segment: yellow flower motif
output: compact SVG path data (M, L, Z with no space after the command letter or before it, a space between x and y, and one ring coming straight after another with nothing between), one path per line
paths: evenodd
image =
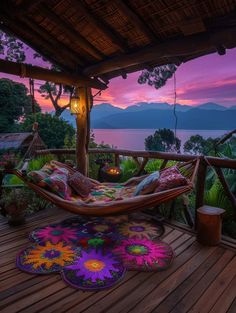
M24 265L31 264L34 269L36 269L40 267L45 266L46 269L50 269L53 266L62 266L62 267L68 264L68 262L72 262L75 258L75 253L72 248L68 246L64 246L64 242L60 242L56 244L52 244L51 242L46 242L45 245L37 245L31 250L29 252L25 257L23 263Z
M146 238L144 239L148 239L159 236L158 235L158 231L156 226L154 226L150 223L142 221L134 221L130 222L124 223L119 226L119 231L121 235L131 238L135 237L141 239Z

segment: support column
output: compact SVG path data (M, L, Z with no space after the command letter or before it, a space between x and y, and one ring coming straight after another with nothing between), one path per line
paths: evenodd
M89 97L90 93L87 88L83 87L77 88L77 90L80 99L79 104L79 114L76 115L77 134L76 149L76 153L77 167L80 172L85 175L87 175L88 171L88 139L89 125L88 120L89 122L90 99Z

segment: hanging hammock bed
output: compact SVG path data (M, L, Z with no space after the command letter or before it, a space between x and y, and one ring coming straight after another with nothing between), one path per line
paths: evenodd
M126 199L110 201L109 202L103 201L97 201L89 203L80 199L76 199L73 201L69 201L62 198L54 193L39 186L29 181L24 171L14 170L7 171L7 172L15 175L21 179L26 185L40 196L50 202L63 209L79 215L94 216L104 216L120 214L127 214L133 211L155 207L163 203L173 200L179 196L189 192L193 189L195 177L196 175L199 163L199 159L194 159L193 161L182 163L177 163L176 165L183 176L187 178L188 183L186 185L159 192L155 192L146 195L132 196ZM125 189L137 186L147 175L132 178L125 183L118 185ZM77 171L63 164L64 169L66 166L71 173L76 172ZM119 184L103 184L102 185L115 187ZM98 185L102 183L89 179L94 183Z

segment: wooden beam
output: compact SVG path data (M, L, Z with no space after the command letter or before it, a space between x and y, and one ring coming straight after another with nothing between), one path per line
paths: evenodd
M33 0L35 1L29 0L24 0L18 5L17 6L16 14L18 15L25 14L34 8L42 2L45 0Z
M70 39L79 45L86 52L96 59L101 60L104 58L104 55L88 41L75 30L70 24L60 17L51 9L45 5L41 6L40 5L39 11L40 9L40 14L42 14L51 21L59 28L60 28L63 33L67 35Z
M157 38L153 32L148 26L135 11L128 6L123 0L113 0L112 3L114 3L120 12L122 12L134 25L136 27L143 33L144 33L151 42L155 42Z
M66 71L71 70L70 65L68 68L68 64L63 63L57 59L55 59L54 54L49 53L49 51L44 51L46 50L42 49L42 46L35 43L33 43L29 40L30 39L25 37L25 34L23 35L19 33L19 30L17 30L17 34L16 35L16 30L11 28L11 26L3 24L0 24L0 29L9 35L15 37L23 42L29 47L33 49L35 51L39 53L46 59L53 64L58 66L59 68L64 70ZM1 15L0 13L0 17L1 19Z
M71 0L73 4L73 7L77 9L79 12L83 13L86 20L96 28L98 29L98 31L105 35L105 36L123 52L127 51L128 47L126 41L116 32L104 21L97 16L89 10L89 8L85 3L80 0Z
M88 107L89 107L88 102L89 102L87 88L83 87L79 88L77 88L77 92L79 96L80 100L79 110L80 108L80 113L76 115L77 134L76 147L76 153L77 167L80 172L84 175L87 175L88 167L87 143L88 123L87 124L89 112Z
M213 31L208 33L202 33L181 38L175 39L171 39L163 43L157 44L151 47L148 47L141 49L137 52L132 53L123 55L122 56L114 57L109 60L104 61L88 67L84 69L84 73L88 75L95 76L132 66L149 62L157 60L158 58L165 57L169 58L174 57L178 57L187 56L192 54L203 53L207 54L210 49L210 52L213 48L215 52L216 50L215 46L223 44L227 48L231 48L236 46L236 27L232 27L227 29L228 28Z
M106 85L102 83L97 80L92 79L83 75L76 74L63 72L54 71L36 66L32 66L27 64L17 63L9 61L4 60L0 60L0 72L5 72L3 73L11 74L23 77L29 77L40 80L48 81L70 85L75 86L82 86L91 87L97 89L106 89Z
M74 64L79 65L84 65L86 62L82 57L78 55L55 37L53 36L41 26L31 19L29 17L21 16L20 18L32 31L36 33L45 40L54 47L54 52L56 46L58 50L59 49L60 49L60 53L67 55L67 57L73 60Z

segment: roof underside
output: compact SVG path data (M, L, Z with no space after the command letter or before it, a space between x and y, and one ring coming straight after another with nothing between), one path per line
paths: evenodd
M112 78L121 75L125 78L128 73L146 68L151 69L156 66L171 63L179 64L200 56L218 51L219 54L224 54L225 49L236 47L236 0L128 0L53 0L49 1L37 0L14 0L8 1L0 0L0 10L1 28L15 35L48 59L58 65L64 70L71 72L83 73L91 77L97 77L106 82Z

